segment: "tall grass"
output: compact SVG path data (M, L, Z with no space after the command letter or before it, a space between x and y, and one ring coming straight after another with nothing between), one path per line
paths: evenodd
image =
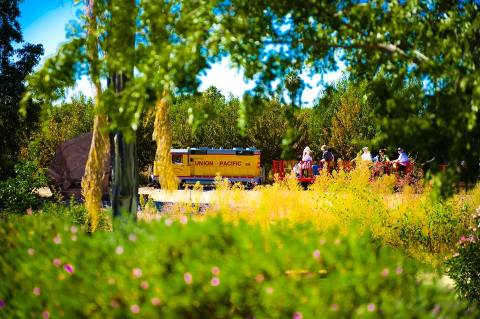
M405 185L401 192L395 191L396 176L384 176L372 182L368 169L358 169L347 174L342 172L321 176L305 191L292 176L271 185L260 186L249 192L238 185L231 186L225 182L217 183L217 188L212 197L212 205L206 214L222 214L226 220L235 221L244 220L267 227L280 221L291 223L311 222L319 231L336 228L347 234L351 229L351 225L355 224L358 232L369 231L377 238L389 245L401 248L416 257L434 262L442 261L445 256L453 252L455 244L473 222L471 214L480 203L480 187L476 187L471 191L458 194L447 200L439 200L433 197L430 187L426 185L420 194L416 193L411 186Z

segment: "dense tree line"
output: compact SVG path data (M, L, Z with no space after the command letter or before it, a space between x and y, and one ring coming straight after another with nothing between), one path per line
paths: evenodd
M318 99L314 107L295 110L293 118L288 115L292 107L281 102L277 99L260 99L250 100L224 96L213 86L202 94L177 96L173 102L170 111L170 120L172 131L172 147L177 148L202 147L222 148L245 147L255 147L262 150L262 163L270 165L273 159L282 158L284 140L290 129L294 132L289 159L297 159L306 145L313 149L317 158L321 156L320 148L323 143L332 147L337 157L353 158L364 143L371 145L375 132L375 125L371 103L362 97L366 92L366 86L354 84L344 80L326 90L321 99ZM53 158L58 145L64 141L91 130L93 119L93 101L80 95L59 106L52 106L46 114L42 127L35 131L32 138L40 150L39 159L42 166L47 167ZM154 162L156 145L152 139L154 119L152 112L143 115L143 120L137 132L139 166L144 167ZM252 111L247 114L244 135L239 128L239 113L242 103L250 103ZM192 121L192 114L201 112L205 114L199 122Z

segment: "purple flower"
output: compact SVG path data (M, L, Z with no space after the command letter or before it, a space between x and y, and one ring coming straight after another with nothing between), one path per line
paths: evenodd
M4 300L0 299L0 308L3 308L5 306L6 302Z
M316 249L313 253L313 255L314 259L319 260L321 256L320 250Z
M371 303L369 305L368 303L367 310L370 312L374 312L376 308L375 304Z
M399 266L399 267L396 268L396 274L399 275L403 272L403 268Z
M441 309L441 307L437 304L436 304L432 311L433 316L434 315L438 315L440 313Z
M193 279L192 275L190 273L186 272L185 274L184 272L184 280L187 285L190 285L192 283Z
M74 268L73 265L69 264L65 264L64 266L64 270L71 274L74 272Z
M46 310L42 312L42 316L44 319L48 319L50 318L50 314L48 310Z
M212 277L211 284L211 285L215 287L220 285L220 279L218 277L214 277L213 279Z
M339 305L335 303L331 305L331 310L334 311L338 311L339 307Z
M300 312L295 312L292 317L294 319L302 319L303 317L302 313Z

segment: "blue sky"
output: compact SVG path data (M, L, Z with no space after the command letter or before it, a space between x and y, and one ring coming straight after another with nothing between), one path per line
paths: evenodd
M73 7L73 0L23 0L20 5L21 14L20 21L25 41L33 43L39 43L43 44L46 56L52 55L56 50L59 44L65 41L65 27L69 20L75 19L75 13L80 7ZM201 81L200 92L206 89L211 85L215 86L222 91L225 95L232 94L240 98L246 90L253 88L254 84L251 82L246 82L242 71L231 67L228 57L220 62L211 66L204 76L200 77ZM303 80L312 88L306 88L303 93L302 100L305 106L311 106L314 100L319 94L324 87L320 85L321 75L317 75L310 77L306 75L302 75ZM88 80L85 78L78 81L76 91L81 91L87 95L92 97L92 90ZM339 79L342 74L342 70L324 74L323 79L323 83L331 83Z

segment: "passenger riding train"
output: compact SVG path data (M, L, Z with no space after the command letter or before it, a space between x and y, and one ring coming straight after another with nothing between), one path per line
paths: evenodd
M226 178L233 183L239 182L248 186L252 186L263 183L264 179L263 170L260 163L261 151L255 148L241 148L225 149L203 148L190 148L188 149L171 149L171 157L174 171L182 184L194 184L198 182L203 185L213 185L216 177L219 176ZM159 165L155 162L151 178L154 182L158 180Z

